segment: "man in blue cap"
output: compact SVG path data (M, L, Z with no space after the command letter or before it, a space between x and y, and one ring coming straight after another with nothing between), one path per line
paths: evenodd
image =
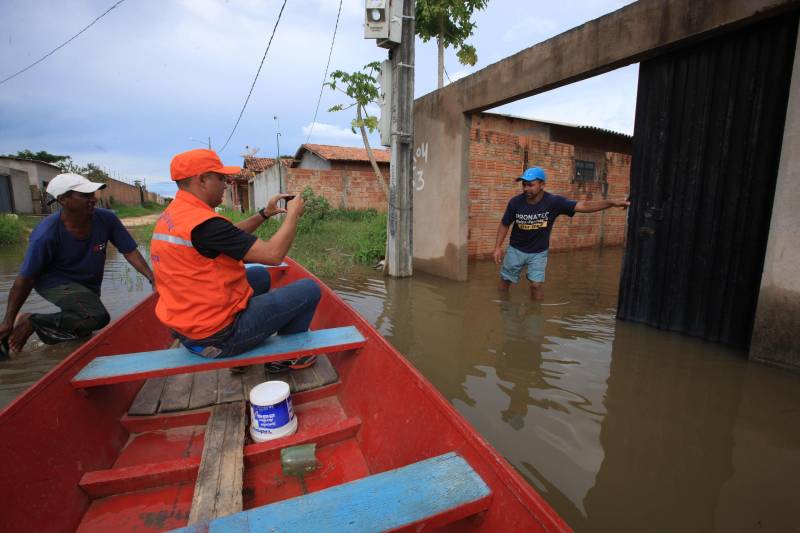
M556 218L562 214L572 217L576 212L585 213L600 211L613 207L627 207L631 203L626 200L573 201L561 196L548 193L544 189L546 178L545 171L539 167L527 168L516 181L522 181L522 194L512 197L498 227L494 255L495 264L500 264L502 258L501 278L499 286L502 291L508 291L510 284L518 282L521 269L527 266L527 276L530 283L531 299L543 300L543 287L551 230ZM509 245L504 260L502 246L509 228L513 224Z

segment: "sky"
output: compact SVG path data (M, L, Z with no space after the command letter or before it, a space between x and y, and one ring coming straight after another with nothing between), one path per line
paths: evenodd
M331 45L340 0L287 0L277 30L244 115L225 149L221 150L233 130L278 17L283 0L126 0L65 46L29 70L0 85L0 155L26 149L71 156L78 164L96 163L118 178L144 180L150 190L170 195L176 190L169 178L169 161L174 154L211 143L226 164L241 165L243 153L274 158L279 141L281 154L294 154L311 132L309 143L360 146L361 138L349 130L354 111L328 112L331 105L348 103L347 95L324 88L315 127L311 128ZM487 9L474 14L477 29L469 42L477 48L479 62L472 68L460 65L452 48L445 51L445 68L452 82L533 45L631 3L627 0L489 0ZM59 46L115 4L117 0L0 0L0 80L16 73ZM594 126L632 134L639 65L632 65L603 75L505 105L492 111L525 117ZM356 71L369 62L386 60L386 51L363 37L363 0L344 0L329 70ZM415 97L436 90L436 44L416 41ZM376 133L369 138L374 147L380 144Z

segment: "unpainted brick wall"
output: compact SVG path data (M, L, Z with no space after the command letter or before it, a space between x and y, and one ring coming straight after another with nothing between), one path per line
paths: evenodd
M96 196L99 201L98 203L104 207L110 208L114 206L110 203L113 196L113 203L117 205L140 205L141 199L139 188L113 179L107 179L105 188L97 191Z
M311 187L316 195L324 196L333 207L342 208L362 209L373 208L379 211L386 211L387 205L386 197L375 173L371 170L328 170L289 168L287 172L287 190L291 193L300 193L307 187ZM389 173L388 166L380 165L384 180L388 185Z
M574 164L574 146L501 132L472 128L470 142L469 222L468 253L470 257L487 258L492 256L498 225L510 198L521 192L521 185L514 180L524 171L526 149L528 167L539 166L545 169L547 176L546 191L576 200L602 199L602 184L598 182L583 184L573 182ZM569 250L604 245L622 245L624 240L627 212L616 207L602 212L586 214L578 212L574 217L560 216L551 232L550 250ZM620 199L625 197L629 189L630 155L606 152L605 157L606 177L608 184L607 198Z

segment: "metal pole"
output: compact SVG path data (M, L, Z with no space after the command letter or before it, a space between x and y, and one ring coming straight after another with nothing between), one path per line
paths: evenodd
M401 44L393 48L390 55L393 73L391 140L390 186L387 257L387 268L389 276L398 277L412 276L413 234L412 230L413 220L413 96L414 74L414 24L415 0L405 0L402 11L403 15Z
M277 116L273 116L276 123L276 143L277 147L276 164L278 165L279 181L279 190L281 193L285 192L285 187L283 182L282 171L282 167L280 161L280 153L279 138L281 134L279 130L279 121Z

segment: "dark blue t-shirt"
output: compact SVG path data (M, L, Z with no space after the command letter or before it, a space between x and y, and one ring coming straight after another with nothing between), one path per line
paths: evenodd
M85 239L78 239L67 230L60 218L60 213L55 213L45 218L32 232L20 274L25 277L35 279L34 286L37 290L45 289L72 282L82 284L99 295L103 276L107 244L110 240L121 253L126 254L136 249L136 243L113 212L96 207L93 215L90 235Z
M509 244L518 250L527 253L537 253L548 250L551 231L556 218L562 214L572 217L577 203L564 197L544 192L542 199L535 204L528 204L524 193L513 197L509 202L502 220L502 225L509 226L513 223Z

